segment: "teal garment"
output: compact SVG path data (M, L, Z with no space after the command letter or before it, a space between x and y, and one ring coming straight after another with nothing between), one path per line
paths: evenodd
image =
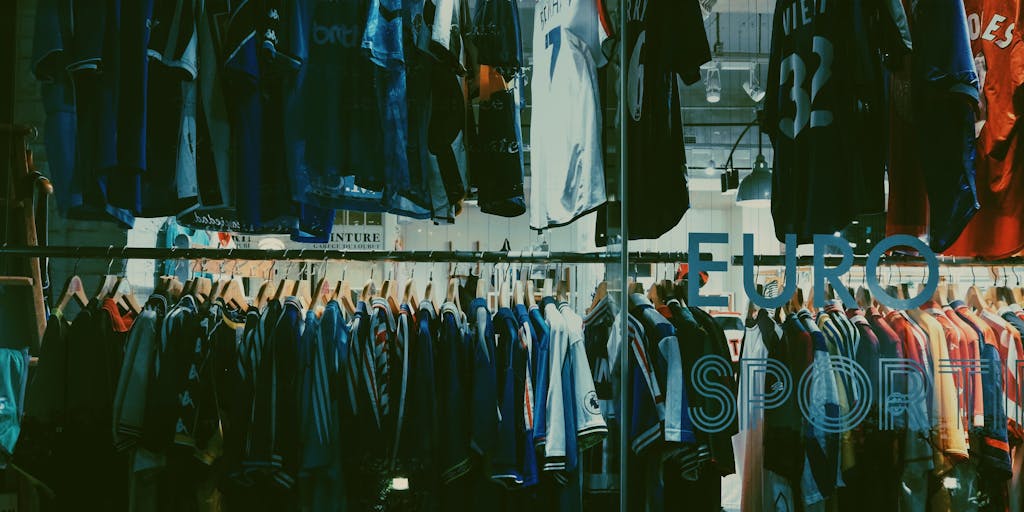
M24 398L29 366L29 354L27 348L19 349L0 349L0 360L5 371L0 372L1 376L0 381L0 449L7 457L12 455L20 433L20 423L24 408ZM5 462L0 467L5 467Z

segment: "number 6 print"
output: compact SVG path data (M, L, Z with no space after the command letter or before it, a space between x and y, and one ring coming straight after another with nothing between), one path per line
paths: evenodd
M782 118L779 122L779 130L790 139L795 139L799 134L809 123L811 128L828 126L832 124L833 114L831 110L819 109L811 110L816 97L825 86L831 77L831 69L834 56L833 46L825 37L815 36L813 40L812 51L819 56L820 62L812 78L810 96L803 87L806 77L807 70L803 60L797 53L793 53L784 58L781 63L780 78L780 86L785 86L788 82L791 74L793 82L790 91L790 97L795 105L795 115L791 118Z

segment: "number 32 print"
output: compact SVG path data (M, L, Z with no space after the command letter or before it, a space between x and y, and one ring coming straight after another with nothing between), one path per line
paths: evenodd
M805 88L805 82L807 78L807 66L799 54L793 52L781 61L780 86L785 89L792 76L792 83L789 88L791 99L795 105L795 116L779 119L779 130L790 139L794 139L810 124L810 128L830 126L833 121L833 111L814 107L816 98L831 78L834 53L832 42L823 37L816 35L813 39L812 49L819 59L819 63L811 80L810 95Z

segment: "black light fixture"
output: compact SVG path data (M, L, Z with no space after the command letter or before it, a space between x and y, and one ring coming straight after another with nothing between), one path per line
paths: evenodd
M763 208L771 206L772 176L764 155L759 152L757 157L751 174L744 178L740 184L737 193L737 204L743 207Z
M763 154L763 141L762 134L759 124L758 129L758 152L752 172L741 181L737 196L737 204L743 207L764 208L771 206L772 178L771 171Z
M721 185L721 190L722 194L736 194L739 186L739 173L736 169L728 168L720 175Z

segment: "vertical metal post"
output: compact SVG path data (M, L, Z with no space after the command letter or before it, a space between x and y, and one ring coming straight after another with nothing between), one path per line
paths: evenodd
M629 246L628 201L628 154L629 156L627 125L628 106L627 95L627 81L629 57L627 53L628 35L627 31L629 2L634 0L620 0L619 11L619 43L618 47L619 67L619 103L618 114L620 139L619 144L620 163L619 167L620 243L621 258L620 275L622 293L620 299L620 334L621 338L619 360L620 370L619 401L620 405L618 413L619 428L620 474L620 512L626 512L628 508L628 465L630 444L629 439L629 395L627 391L629 384L629 361L630 349L628 323L629 290L628 285Z

